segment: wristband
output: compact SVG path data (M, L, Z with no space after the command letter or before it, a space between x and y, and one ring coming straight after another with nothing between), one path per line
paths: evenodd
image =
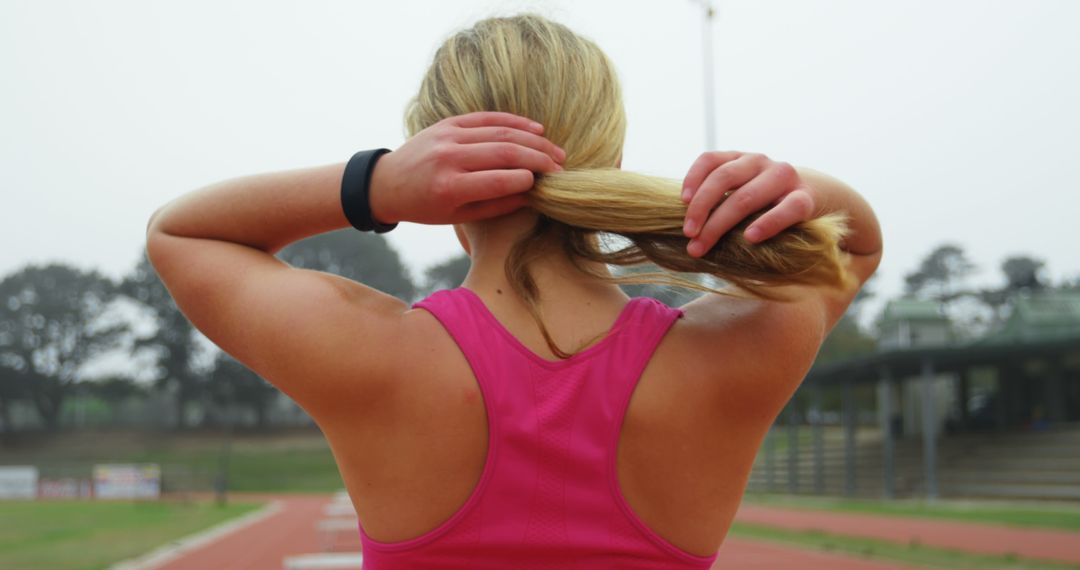
M381 156L389 152L389 149L382 148L371 150L356 152L348 162L344 171L341 188L341 200L343 212L352 226L360 231L373 231L377 233L385 233L395 228L397 224L383 224L374 219L370 205L370 183L376 163Z

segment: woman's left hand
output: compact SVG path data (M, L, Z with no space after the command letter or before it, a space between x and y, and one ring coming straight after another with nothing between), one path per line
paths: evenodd
M688 206L683 233L691 239L687 247L688 254L697 258L709 251L722 236L747 217L767 207L767 211L748 226L744 233L745 240L755 243L769 239L789 227L810 218L816 210L812 188L801 179L795 169L789 163L773 161L764 155L730 151L703 153L694 163L684 179L682 199Z
M534 185L534 174L561 170L566 152L542 136L543 126L527 118L500 112L477 112L445 119L418 133L396 150L381 157L373 173L369 195L373 216L382 223L405 221L429 224L448 224L466 222L508 214L526 205L525 193Z

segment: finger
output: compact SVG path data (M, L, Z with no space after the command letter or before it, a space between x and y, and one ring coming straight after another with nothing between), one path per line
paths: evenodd
M738 189L761 173L764 167L759 155L744 155L736 159L728 162L711 171L694 194L688 206L684 226L684 234L688 237L695 237L704 226L712 211L728 199L723 195L728 191Z
M455 164L462 169L470 171L476 171L500 169L525 169L535 172L550 172L563 170L550 155L529 147L507 142L486 142L458 146L456 150Z
M737 159L742 153L734 151L728 151L724 152L706 152L699 156L692 165L684 179L682 187L683 189L682 196L684 203L688 203L701 184L706 178L708 174L718 167L727 162Z
M532 188L535 180L533 172L526 169L514 170L489 170L476 172L460 173L454 176L447 187L452 197L451 202L456 205L461 205L511 196L525 192Z
M508 142L535 149L548 155L558 162L564 162L566 155L565 151L547 139L537 134L510 127L499 126L497 127L482 127L461 129L455 138L458 143L469 144L487 142Z
M490 218L508 214L513 212L527 205L527 199L524 194L517 194L509 196L467 204L459 210L462 216L459 222L468 222Z
M784 230L800 222L810 219L814 209L814 200L806 188L802 187L788 194L774 207L770 209L747 227L743 236L752 243L760 242L772 238Z
M485 111L456 116L449 119L450 123L464 128L491 126L502 126L516 128L533 132L539 134L543 133L543 126L534 120L509 113Z
M768 206L777 200L778 188L783 188L789 182L783 169L768 168L736 190L713 211L698 234L688 245L688 252L692 255L702 255L714 246L720 237L748 216ZM791 191L788 187L784 191Z

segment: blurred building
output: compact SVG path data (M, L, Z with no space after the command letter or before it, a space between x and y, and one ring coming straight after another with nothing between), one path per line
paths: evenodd
M823 402L839 403L841 428L829 430L819 423L781 422L773 429L787 446L786 458L760 457L750 487L760 490L878 496L971 497L1080 500L1080 292L1040 291L1017 294L1009 301L1007 317L988 333L973 341L961 341L936 302L905 299L891 301L883 312L877 353L846 361L816 366L810 372L790 412L810 401L808 418L830 418ZM791 431L810 428L810 446ZM774 453L776 443L766 445L764 454Z

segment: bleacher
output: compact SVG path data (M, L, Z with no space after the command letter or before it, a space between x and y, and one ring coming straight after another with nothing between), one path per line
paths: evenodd
M1067 424L1040 431L975 433L943 436L938 443L938 489L940 498L972 498L1014 500L1080 501L1080 424ZM815 489L815 468L813 446L803 441L798 448L795 493L842 496L845 492L845 470L842 435L837 431L827 431L823 439L822 488ZM884 496L883 453L880 433L861 429L856 445L855 476L855 497L879 498ZM894 458L895 496L899 498L918 498L926 496L921 438L896 440ZM790 493L788 452L786 446L774 452L771 483L764 452L758 456L749 484L749 491ZM783 433L772 436L783 440Z

